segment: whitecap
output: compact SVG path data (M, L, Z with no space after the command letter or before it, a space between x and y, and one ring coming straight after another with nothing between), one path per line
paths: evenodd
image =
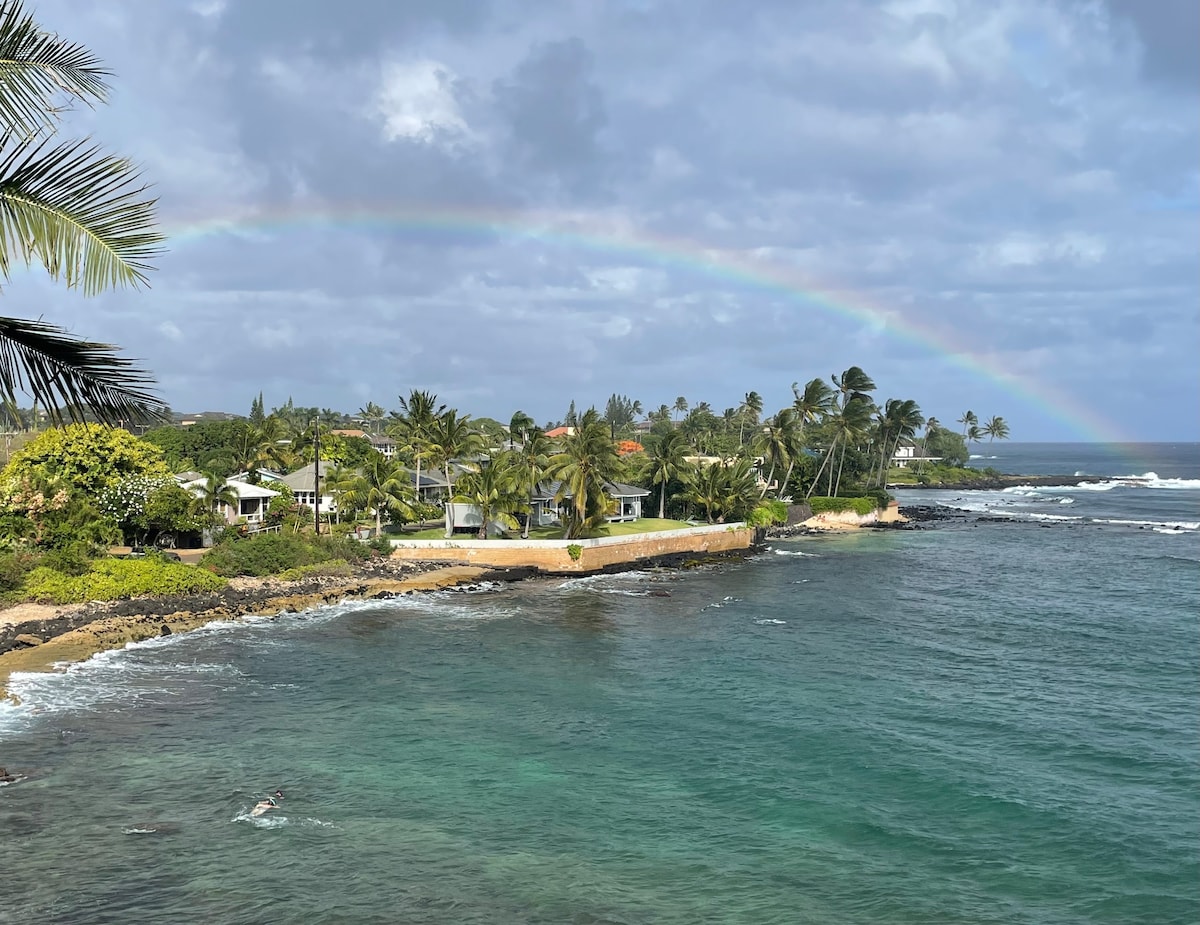
M773 552L777 555L816 558L821 557L817 554L797 550L788 550L776 548L773 548Z
M1159 521L1116 519L1096 519L1096 523L1116 525L1143 526L1158 528L1165 528L1175 531L1194 531L1200 529L1200 522L1188 521L1171 521L1167 522Z
M768 618L764 619L759 619L754 621L756 625L786 625L787 621L776 619L771 619Z

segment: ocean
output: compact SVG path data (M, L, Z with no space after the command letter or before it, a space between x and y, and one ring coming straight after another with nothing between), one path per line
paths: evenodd
M1082 486L971 492L903 491L901 504L937 505L953 516L918 530L883 530L781 540L747 559L687 570L531 582L336 606L199 630L109 652L60 673L14 677L23 704L0 706L0 764L24 778L0 789L0 922L48 923L742 923L1196 923L1200 911L1200 446L982 445L975 463L1009 471L1096 475ZM280 808L253 818L250 807L280 787Z

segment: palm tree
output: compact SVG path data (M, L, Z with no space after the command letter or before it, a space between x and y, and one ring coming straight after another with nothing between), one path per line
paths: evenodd
M562 437L561 451L551 458L547 474L562 481L555 499L560 502L567 498L571 500L571 511L566 524L565 538L577 538L587 530L601 525L606 517L610 503L605 494L605 483L616 479L622 470L622 462L609 435L607 426L595 408L590 408L579 419L575 432Z
M202 487L201 501L209 512L217 517L219 507L226 506L237 508L239 497L235 489L223 478L218 475L210 473L208 474Z
M349 481L349 486L342 493L342 500L352 508L375 511L376 537L382 533L382 512L397 513L410 518L413 514L412 504L414 494L400 464L389 460L379 454L374 454L364 463L361 475Z
M549 463L554 446L543 430L531 423L522 433L522 442L514 454L514 465L520 477L521 485L528 487L528 502L529 510L522 532L522 538L528 538L533 509L533 497Z
M367 403L364 407L360 408L357 415L362 421L368 425L368 432L372 434L378 434L382 421L387 413L381 406L372 401Z
M517 526L513 513L526 503L524 474L514 452L503 452L492 459L488 465L477 465L474 470L465 474L459 483L458 496L479 509L482 521L477 535L479 539L487 539L487 525L494 520L500 520L511 526Z
M660 486L659 519L665 519L665 497L668 485L673 480L683 480L690 472L692 467L687 458L690 448L683 434L673 430L664 435L650 453L651 469L650 468L651 482Z
M895 454L902 440L913 441L925 420L915 400L888 399L880 423L880 453L879 484L883 486L888 466L888 462Z
M773 480L777 468L787 466L789 478L795 455L799 452L796 436L797 428L795 411L791 408L783 408L769 419L758 436L755 446L757 452L769 463L770 467L760 492L760 498L764 497ZM780 484L779 495L785 482Z
M747 510L758 501L756 479L751 462L748 458L743 457L727 462L723 461L698 467L690 473L682 497L704 509L708 523L722 523L732 514Z
M687 412L689 405L687 400L683 395L676 398L672 409L678 414Z
M415 484L419 492L421 481L422 459L427 450L430 436L435 420L445 412L445 405L438 402L436 394L419 390L411 390L407 399L402 395L398 397L400 411L393 414L393 424L389 429L389 435L407 441L413 453L415 464Z
M978 419L973 411L967 409L963 414L956 422L963 425L963 435L965 439L970 429L978 425Z
M154 229L154 204L130 160L105 154L87 139L53 143L60 113L73 102L93 103L107 101L109 73L90 50L41 29L19 0L1 0L0 15L0 279L10 280L13 261L40 263L52 277L90 296L111 288L142 286L163 239ZM148 390L153 378L110 345L75 339L59 327L39 321L0 316L0 399L15 403L17 390L26 391L53 421L83 420L86 413L106 422L162 419L170 413L166 405Z
M1008 439L1010 431L1009 427L1002 417L994 416L987 421L980 432L982 436L987 436L990 444L996 438L1003 439Z
M433 459L442 465L447 483L447 494L445 508L445 538L453 536L453 509L452 500L454 495L452 459L476 453L482 444L479 435L471 423L469 415L459 416L457 410L451 409L440 414L433 420L427 436L428 449Z
M764 407L762 396L754 390L746 393L739 410L743 419L742 424L739 428L739 446L743 443L744 434L743 429L744 424L747 420L752 426L757 425Z

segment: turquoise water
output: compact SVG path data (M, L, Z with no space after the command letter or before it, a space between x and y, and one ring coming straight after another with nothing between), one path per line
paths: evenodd
M26 706L0 710L0 763L29 777L0 791L0 921L62 923L476 923L1015 923L1192 923L1200 919L1200 756L1197 730L1200 533L1028 521L785 541L751 560L711 569L518 584L483 594L444 593L339 607L247 625L219 626L102 656L65 674L18 678ZM281 809L255 820L246 811L276 786L286 792Z

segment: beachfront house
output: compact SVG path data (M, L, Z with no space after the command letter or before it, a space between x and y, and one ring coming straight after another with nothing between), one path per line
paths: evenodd
M371 434L367 436L370 445L386 459L390 461L395 457L397 449L397 442L393 437L386 435Z
M290 487L296 503L312 509L319 503L316 494L316 464L310 463L275 480ZM333 463L321 464L320 471L321 493L318 510L322 514L336 513L337 508L333 498L329 492L327 478Z
M562 522L563 507L569 506L572 495L568 493L559 501L555 497L561 486L560 481L550 481L538 484L531 500L531 527L555 526ZM642 502L651 492L640 487L606 481L604 489L612 503L610 512L606 518L607 522L624 522L637 520L642 517ZM455 529L478 529L482 522L482 513L476 505L455 501L452 505L452 518ZM489 527L489 533L500 533L505 529L493 523Z
M236 496L236 501L231 504L221 503L217 504L217 514L228 524L244 523L253 525L262 523L265 519L271 499L278 496L280 492L258 485L253 485L247 482L230 479L224 483ZM203 475L180 484L198 498L203 498L206 490L207 480Z
M892 467L904 468L921 463L935 463L941 461L942 457L938 457L926 455L923 448L913 445L897 447L891 460Z

